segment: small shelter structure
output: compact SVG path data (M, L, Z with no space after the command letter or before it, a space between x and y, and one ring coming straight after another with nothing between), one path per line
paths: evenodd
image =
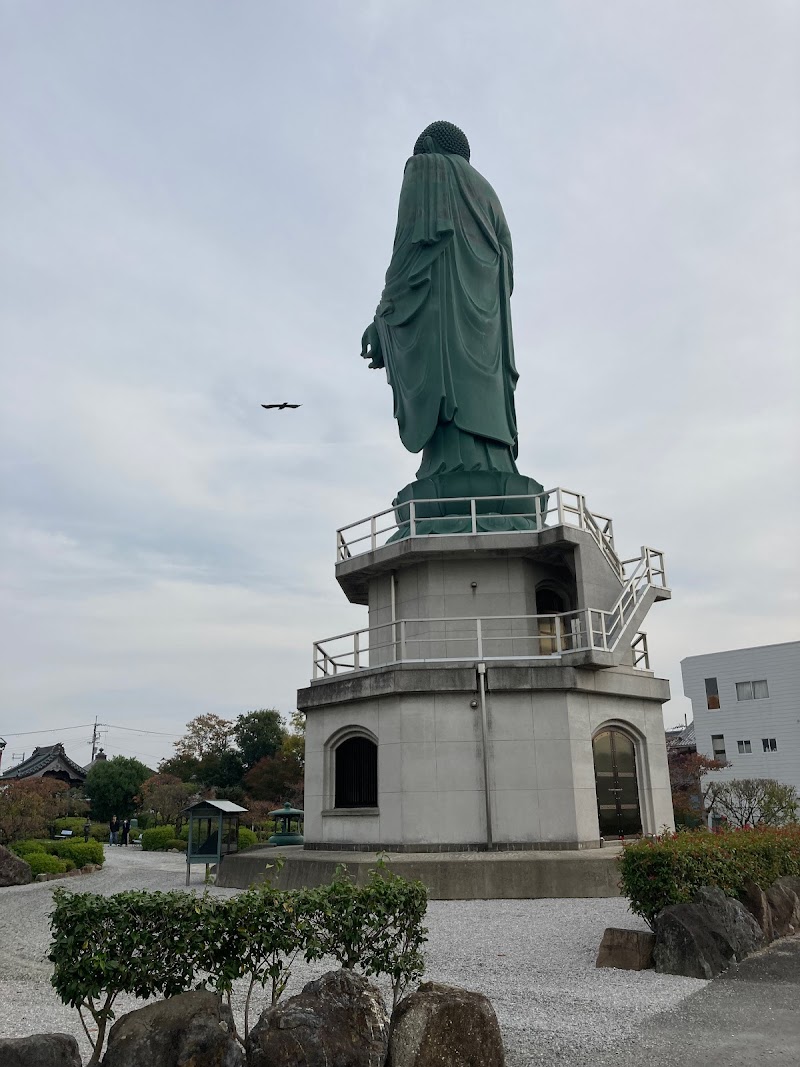
M207 871L212 863L220 864L224 856L238 852L239 817L248 810L230 801L220 800L199 800L183 809L183 814L188 818L189 832L186 857L186 885L190 884L191 864L196 863L205 863Z

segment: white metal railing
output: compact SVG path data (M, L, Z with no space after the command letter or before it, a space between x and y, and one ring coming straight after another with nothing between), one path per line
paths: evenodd
M447 525L458 519L467 520L467 528L453 536L467 536L499 532L491 529L481 530L481 519L500 516L528 520L531 530L541 530L547 527L566 525L589 532L621 581L625 579L624 568L615 551L612 519L590 511L582 494L559 487L537 495L447 498L448 515L435 514L445 502L441 499L414 500L389 508L338 529L336 535L336 562L342 562L382 546L394 535L413 537L437 533L449 533ZM511 534L521 531L499 531Z
M650 670L649 652L646 632L640 631L635 637L631 646L633 657L633 667L641 669Z
M395 663L540 659L558 658L565 653L589 650L613 651L608 626L602 621L608 613L588 609L562 614L443 618L431 619L403 619L335 636L314 643L313 662L313 678L318 679ZM650 669L645 636L640 632L633 642L634 666Z

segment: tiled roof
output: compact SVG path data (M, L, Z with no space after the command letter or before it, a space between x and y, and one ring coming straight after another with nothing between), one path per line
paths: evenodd
M64 753L63 744L58 743L50 746L43 746L35 748L31 756L6 772L2 776L2 780L9 780L25 778L41 774L51 764L59 759L74 776L82 781L85 779L85 771Z

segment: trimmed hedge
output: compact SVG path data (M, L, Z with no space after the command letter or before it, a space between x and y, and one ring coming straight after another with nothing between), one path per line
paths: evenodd
M42 843L46 852L64 859L70 860L75 867L81 867L89 863L102 865L104 861L104 851L103 846L100 842L92 840L85 842L83 840L65 839L64 840L44 841Z
M171 824L166 826L154 827L143 831L141 845L142 849L148 851L162 851L175 846L171 844L176 837L175 828Z
M233 983L243 978L248 984L244 1034L235 1035L246 1045L250 1000L259 985L274 1005L286 987L294 960L301 955L309 962L329 957L366 975L386 976L393 986L395 1003L404 988L424 973L423 947L427 932L423 924L428 901L425 886L396 876L379 863L365 886L356 886L341 867L330 885L311 889L279 891L267 883L226 899L184 892L158 893L132 891L109 896L55 890L51 926L53 937L48 958L55 965L51 981L63 1002L91 1015L97 1027L90 1066L100 1062L107 1024L114 1018L113 1005L118 994L127 993L139 998L166 997L205 986L231 998Z
M652 926L656 915L667 905L690 902L701 886L718 886L727 896L741 897L747 882L753 881L765 889L783 875L800 876L800 825L780 828L761 827L710 832L705 830L683 831L653 839L645 839L626 845L619 860L621 873L620 892L629 899L631 910Z
M29 864L33 876L43 873L64 873L69 870L73 869L74 865L69 860L63 859L45 852L30 852L25 857L25 861Z

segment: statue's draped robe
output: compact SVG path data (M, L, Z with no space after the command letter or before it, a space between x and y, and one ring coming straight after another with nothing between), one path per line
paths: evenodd
M517 436L514 391L518 376L514 360L509 300L513 286L513 264L510 234L499 200L489 183L461 156L430 153L411 156L407 163L401 192L393 254L375 319L402 442L412 454L424 450L418 479L451 470L516 471Z

